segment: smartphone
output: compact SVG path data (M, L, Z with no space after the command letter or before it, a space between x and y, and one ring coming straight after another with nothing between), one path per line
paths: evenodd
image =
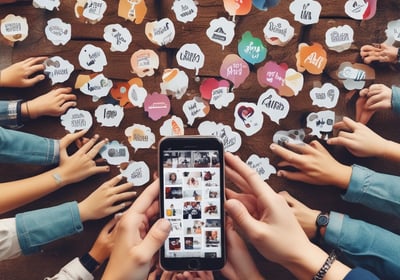
M166 270L173 271L192 270L218 270L223 268L226 259L225 244L224 185L224 156L223 145L218 137L200 136L174 136L163 138L159 144L159 165L160 191L160 215L170 221L172 229L160 251L160 265Z

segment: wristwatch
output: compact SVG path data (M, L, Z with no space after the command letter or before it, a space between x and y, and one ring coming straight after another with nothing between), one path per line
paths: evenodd
M316 220L316 227L317 225L316 235L315 239L318 241L320 240L322 236L321 229L327 227L329 223L329 213L327 212L320 212L317 217Z
M400 48L398 48L397 51L397 61L395 62L400 63Z

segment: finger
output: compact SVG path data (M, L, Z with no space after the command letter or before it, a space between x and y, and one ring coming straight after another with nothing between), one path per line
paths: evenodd
M90 168L89 173L93 175L95 174L102 173L106 173L110 171L110 167L108 166L94 166Z
M135 201L135 202L129 210L134 212L141 213L145 213L148 208L152 205L153 201L157 199L159 194L159 180L157 179L145 189Z
M33 77L34 78L26 79L26 80L24 84L27 86L32 86L41 81L45 79L45 76L42 74L40 74Z
M368 88L364 88L359 91L359 96L362 97L366 97L368 94L369 89Z
M130 201L126 201L112 206L108 208L108 211L107 216L112 214L115 213L120 212L131 205L132 205L132 202ZM104 216L106 216L105 214Z
M151 259L154 254L158 251L163 244L171 230L171 225L169 221L165 219L159 219L151 228L141 243L135 249L142 253L145 259Z
M62 94L68 95L68 94L72 92L72 88L70 87L63 87L55 89L55 91L56 93L61 95Z
M243 177L242 177L235 171L226 164L225 169L225 173L227 178L240 189L243 191L241 192L251 193L251 190L247 184Z
M287 191L282 191L277 194L281 195L284 198L290 207L294 207L296 205L301 205L302 203L289 194Z
M78 152L82 154L86 154L94 145L98 140L100 135L96 134L94 136L90 138L91 139L81 147L78 151ZM77 139L76 137L75 139Z
M333 127L335 129L340 130L351 131L351 129L344 123L346 122L341 121L336 123L335 123Z
M110 232L114 227L118 221L120 219L113 218L103 227L102 231L104 231L108 233L110 233Z
M298 181L302 182L309 183L309 177L302 172L300 171L294 171L280 170L277 172L277 176L280 177L294 181Z
M351 135L343 135L343 134L338 137L334 137L327 140L327 143L330 145L336 145L340 146L349 147L352 145L352 141L353 141L350 136Z
M30 66L38 64L42 64L48 57L42 56L40 57L31 57L25 60L25 64L26 62L28 66Z
M101 148L109 142L107 138L105 138L93 146L90 150L86 152L87 156L92 159L96 157L96 156L99 152ZM84 145L84 146L85 147L87 144Z
M43 71L45 68L46 67L42 64L35 64L37 65L32 65L26 73L28 78L31 75L40 71Z
M290 163L288 164L295 167L302 161L299 158L299 154L296 153L292 151L274 143L270 145L270 148L272 152L282 158L284 162Z
M148 218L149 220L153 219L153 218L158 216L160 210L159 205L159 204L158 200L154 201L153 202L150 206L146 211L145 214Z
M114 193L116 194L125 192L129 190L134 186L133 183L129 182L127 182L123 184L116 186L118 185L113 185L114 187ZM122 177L123 176L119 175L116 177L121 176L122 179Z

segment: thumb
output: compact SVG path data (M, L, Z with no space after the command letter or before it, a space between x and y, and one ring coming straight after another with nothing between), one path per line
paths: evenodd
M159 249L167 238L169 233L171 229L171 225L169 221L165 219L159 219L151 228L143 240L138 247L138 250L145 255L147 259L151 259L153 256Z
M250 237L254 231L254 227L255 225L258 221L253 218L249 213L246 207L239 201L235 199L230 199L225 202L225 209L228 214L232 219L234 221L235 225L239 227L240 231L244 233L246 236Z

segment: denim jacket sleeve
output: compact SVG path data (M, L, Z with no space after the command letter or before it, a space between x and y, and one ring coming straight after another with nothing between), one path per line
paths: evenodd
M392 96L391 101L392 109L396 114L400 115L400 87L394 86L392 86Z
M376 172L365 167L354 165L352 167L352 173L347 191L342 197L345 200L349 202L358 203L362 204L372 209L391 214L393 214L400 217L400 176L397 176Z
M93 280L94 278L92 274L88 271L85 268L81 263L78 258L74 258L74 259L64 266L57 274L52 277L46 277L45 280L78 280L76 279L83 280Z
M11 128L17 128L22 126L21 107L22 100L13 100L11 101L0 101L0 126L3 126Z
M344 280L380 280L375 275L368 271L364 269L357 267L353 269L345 276Z
M324 238L326 243L339 249L343 257L349 260L353 265L362 267L374 273L379 277L386 279L397 279L400 274L400 264L398 260L400 259L400 236L377 226L367 223L363 221L350 218L349 216L331 211L330 218Z
M56 240L81 232L83 229L83 225L81 221L77 201L66 203L53 207L31 211L16 215L16 224L18 240L23 254L29 254L40 251L41 246Z
M59 140L42 137L36 135L13 130L0 127L0 162L13 163L25 163L43 165L48 165L57 164L59 161Z

